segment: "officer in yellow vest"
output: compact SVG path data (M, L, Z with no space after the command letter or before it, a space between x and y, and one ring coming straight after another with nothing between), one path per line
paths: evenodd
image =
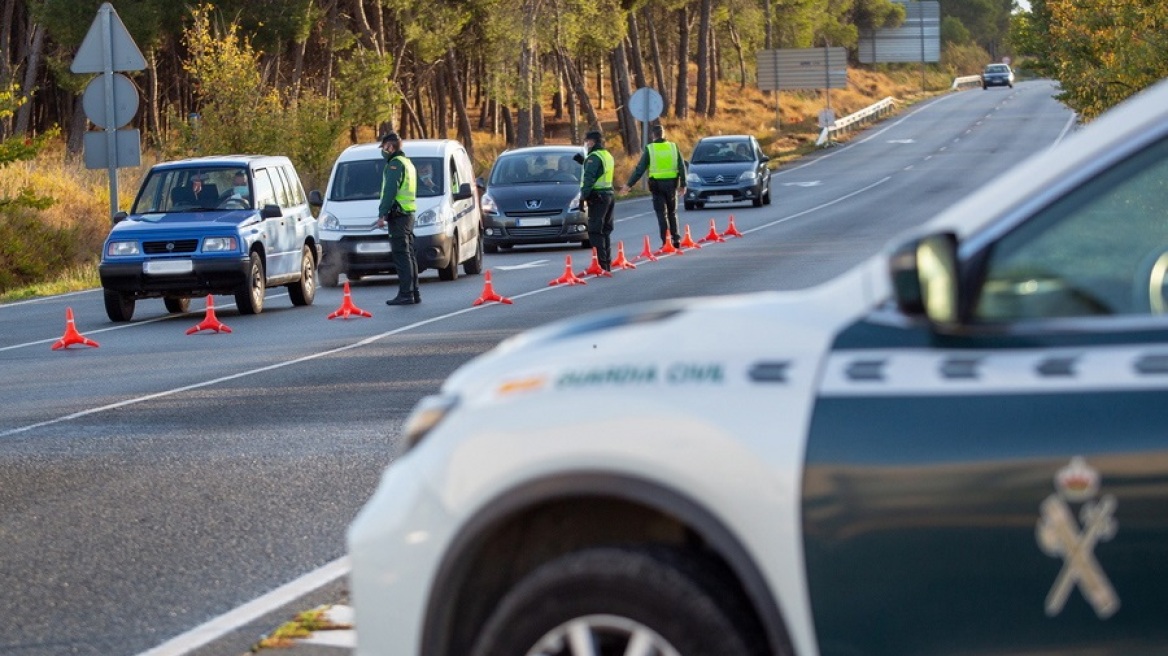
M585 143L588 153L585 159L581 191L581 199L587 203L589 242L596 248L598 264L607 271L611 269L611 254L610 235L614 228L613 212L614 202L613 196L614 158L604 147L602 133L593 129L585 135Z
M387 227L393 261L399 282L399 294L393 299L386 301L387 305L407 305L420 303L420 294L418 290L418 272L414 244L414 217L417 183L417 176L414 165L403 153L400 137L393 131L381 137L381 152L386 161L379 208L377 227Z
M685 194L687 170L686 164L676 144L665 140L663 127L659 124L653 126L652 133L654 140L646 146L636 167L625 186L619 191L626 194L647 170L654 211L657 217L662 244L670 237L674 247L679 247L680 241L677 213L677 195Z

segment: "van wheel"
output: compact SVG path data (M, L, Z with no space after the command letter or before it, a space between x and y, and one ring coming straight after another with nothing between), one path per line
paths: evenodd
M180 314L188 312L190 303L190 298L172 297L166 297L164 300L164 305L168 312L173 313Z
M458 272L460 251L459 244L459 235L455 234L453 240L451 250L451 255L448 266L438 269L439 279L443 281L452 281L458 278Z
M294 306L305 306L313 304L316 287L316 271L315 262L310 249L307 245L302 248L302 258L300 280L287 286L290 298Z
M118 322L126 322L130 321L134 312L136 301L132 296L118 292L106 289L104 292L104 302L108 317L111 321Z
M630 653L632 645L640 646L639 653L667 656L753 656L752 646L765 641L747 639L735 622L736 615L748 615L734 599L723 581L702 568L701 564L672 549L597 547L569 553L534 570L504 596L477 639L472 652L474 656L510 654L574 655L573 638L588 640L599 654Z
M234 295L239 314L248 315L258 314L262 312L266 290L266 280L262 261L258 253L251 252L247 280L237 289Z
M339 277L341 272L339 268L326 262L322 262L321 266L318 270L319 281L322 286L331 288L339 286Z
M482 273L483 269L483 240L480 234L475 241L475 252L474 256L466 261L463 266L464 273L468 275L477 275Z

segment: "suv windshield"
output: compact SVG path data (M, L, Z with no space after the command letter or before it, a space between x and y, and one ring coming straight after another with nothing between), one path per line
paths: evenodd
M229 166L186 168L168 168L151 171L132 209L133 214L204 211L218 209L246 209L251 207L250 181L245 168L233 165Z
M518 153L501 156L496 162L491 174L489 185L509 185L553 182L558 183L580 184L583 167L573 159L576 151L562 151L564 152Z
M721 142L699 142L695 148L691 163L698 164L703 163L752 162L754 158L749 142L745 141L723 141Z
M377 158L338 163L329 197L329 201L356 201L380 199L381 187L385 162L381 157ZM441 158L433 157L409 158L414 165L417 176L416 197L433 197L442 195L444 187L444 175Z

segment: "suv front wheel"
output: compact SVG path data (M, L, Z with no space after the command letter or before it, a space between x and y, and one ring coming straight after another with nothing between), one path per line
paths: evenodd
M111 321L118 322L127 322L131 320L135 308L136 302L133 296L115 291L104 289L104 302L108 317Z
M266 279L262 259L258 253L251 252L247 279L239 289L234 294L238 311L242 314L247 315L258 314L262 312L266 290Z

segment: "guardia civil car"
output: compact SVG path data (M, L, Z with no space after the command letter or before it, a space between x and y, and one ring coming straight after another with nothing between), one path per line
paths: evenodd
M1161 83L953 207L879 257L821 287L805 291L664 302L589 315L523 333L462 368L416 408L406 428L410 449L388 468L378 490L351 525L348 535L359 654L466 656L633 654L698 656L1168 654L1168 286L1168 83Z

